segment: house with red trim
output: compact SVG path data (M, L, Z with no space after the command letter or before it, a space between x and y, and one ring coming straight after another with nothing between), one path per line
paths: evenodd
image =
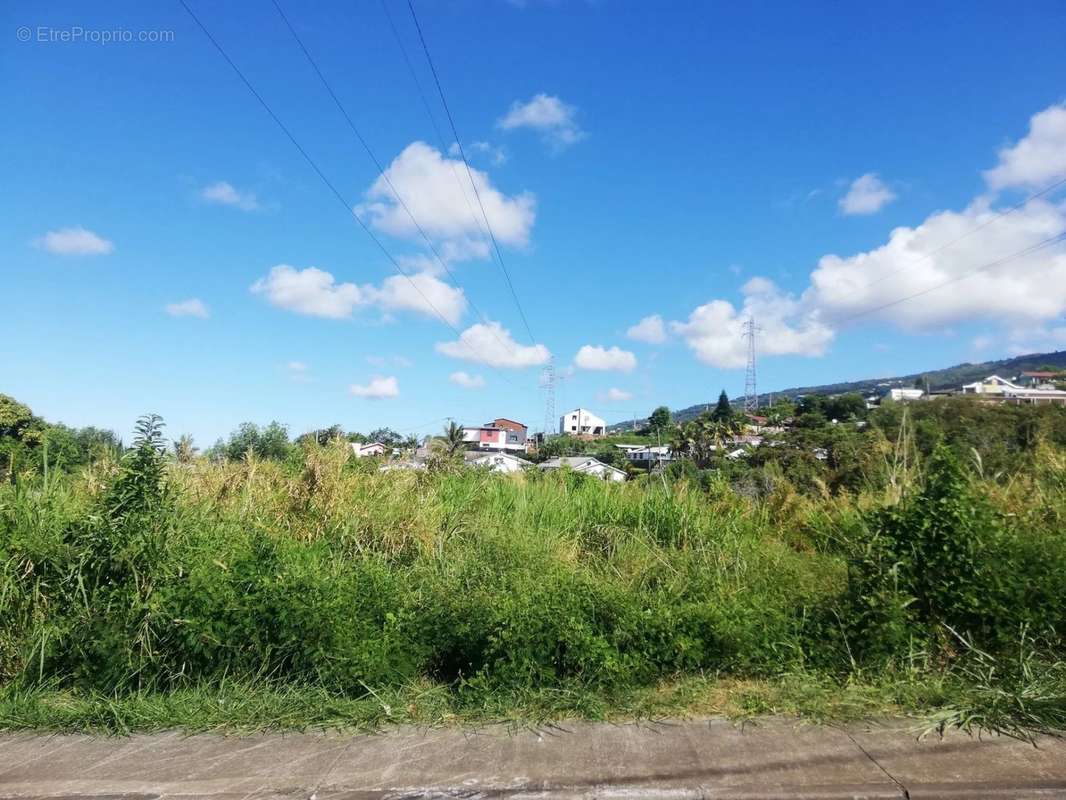
M467 426L463 428L464 442L469 450L518 453L527 451L528 428L523 423L505 418L498 418L481 426Z

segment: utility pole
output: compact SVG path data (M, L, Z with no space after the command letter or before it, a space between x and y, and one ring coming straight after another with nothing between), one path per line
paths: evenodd
M556 389L556 376L553 356L549 360L542 372L542 384L545 390L544 439L548 437L552 431L556 431L558 424L556 417L555 395Z
M758 410L758 399L756 379L756 336L762 329L757 327L754 317L750 316L743 326L743 335L748 341L748 351L745 384L745 390L744 411L753 413Z

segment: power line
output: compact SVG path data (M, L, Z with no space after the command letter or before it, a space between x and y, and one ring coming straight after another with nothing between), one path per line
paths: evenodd
M875 280L866 284L862 289L868 289L879 284L895 275L908 270L929 259L954 244L974 234L1002 218L1018 210L1034 200L1051 192L1055 189L1066 184L1066 176L1041 190L1030 195L1014 205L995 213L993 216L959 236L944 243L914 260L881 276Z
M930 293L962 280L980 272L1003 264L1023 256L1028 255L1066 240L1066 232L1055 235L1014 253L991 262L982 265L936 285L881 305L867 309L839 320L837 324L843 324L853 320L903 303Z
M414 8L412 0L407 0L409 9L417 30L420 42L428 63L458 149L487 228L501 268L532 345L536 342L506 266L505 262L484 206L458 133L437 72L429 51L421 26Z
M397 433L410 433L430 426L436 424L449 421L451 417L442 417L444 418L439 418L417 425L405 428L396 429Z
M455 333L458 340L475 356L481 358L480 354L467 342L462 338L462 334L443 314L422 291L383 244L354 211L352 206L323 172L318 165L289 130L258 91L254 87L221 45L184 0L177 0L256 99L335 197L344 207L348 215L355 220L389 261L397 272L404 277L416 292L443 323ZM509 379L505 378L506 381L513 384Z
M388 9L388 0L380 0L381 7L420 98L427 115L435 132L442 155L448 152L448 148L418 76L405 47L401 36ZM454 160L446 158L454 179L477 227L482 236L488 236L481 221L477 216L465 187L459 177Z
M329 95L345 120L357 140L361 145L392 193L398 203L403 209L438 262L455 284L459 286L459 281L439 252L393 183L387 172L358 128L323 73L318 64L298 34L277 0L272 0L273 5ZM475 313L486 326L502 347L507 347L473 300L467 296L467 300Z

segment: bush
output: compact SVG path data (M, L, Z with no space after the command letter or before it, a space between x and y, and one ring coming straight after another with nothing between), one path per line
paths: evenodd
M948 675L973 652L994 660L1015 658L1020 640L1040 654L1033 664L1061 661L1066 627L1066 487L1061 449L1046 437L1034 446L1035 465L1008 482L966 467L949 442L932 451L922 476L889 477L886 433L849 426L799 431L786 446L758 450L750 462L713 462L710 470L675 461L662 479L618 485L564 472L502 476L460 468L432 473L380 472L350 458L343 442L296 447L284 461L170 463L164 456L160 420L143 419L134 448L121 460L48 481L29 479L0 486L0 686L47 686L120 698L136 693L177 692L230 681L318 692L347 699L427 684L465 707L486 707L528 693L612 697L687 676L722 675L744 681L810 672L822 683L901 675L916 662ZM808 457L814 445L828 449L826 461Z
M1062 535L1039 540L1017 528L982 497L947 446L935 450L922 488L899 504L878 510L869 517L870 534L852 560L849 571L849 594L844 613L852 642L865 657L876 662L902 658L916 641L940 651L953 649L959 637L997 653L1016 641L1022 629L1056 638L1064 629L1066 601L1060 587L1066 586L1066 554Z

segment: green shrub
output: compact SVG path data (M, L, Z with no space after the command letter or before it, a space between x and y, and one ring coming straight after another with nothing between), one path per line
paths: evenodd
M843 611L853 645L874 662L902 657L917 641L940 650L954 648L960 635L996 652L1015 640L1019 630L1027 629L1055 637L1064 630L1066 562L1062 536L1033 537L1030 532L1019 530L979 493L948 447L935 450L922 488L899 504L875 511L869 519L869 535L851 561L848 602Z
M774 457L698 470L689 463L672 464L664 477L618 485L565 473L501 476L461 468L430 473L381 472L350 459L342 443L293 447L286 460L169 463L164 457L159 419L145 419L133 449L118 463L99 464L76 475L29 478L0 486L0 687L53 686L80 696L165 696L230 682L321 694L350 702L424 685L466 707L497 708L519 696L612 697L675 680L715 674L747 682L809 673L820 687L862 678L905 682L920 668L965 684L972 654L1011 660L1024 640L1036 665L1061 661L1066 620L1066 493L1062 453L1051 437L1038 442L1009 481L976 460L972 475L948 442L931 453L920 481L913 467L892 472L882 429L803 430ZM1029 685L1029 677L1002 670L1015 687ZM823 463L809 451L823 444L831 456ZM975 698L993 696L987 676Z

